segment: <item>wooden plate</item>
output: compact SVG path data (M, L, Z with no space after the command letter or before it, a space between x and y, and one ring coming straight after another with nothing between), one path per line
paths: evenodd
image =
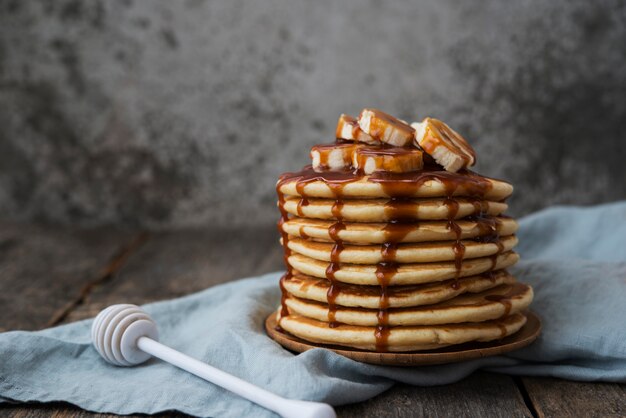
M516 333L498 341L483 343L475 342L452 346L440 349L416 352L396 353L380 353L329 345L316 345L276 329L276 323L275 311L266 318L265 327L268 335L284 347L292 351L300 353L315 348L325 348L344 356L360 362L382 365L407 366L444 364L503 354L526 346L534 342L541 332L541 321L533 312L526 312L527 320L526 324Z

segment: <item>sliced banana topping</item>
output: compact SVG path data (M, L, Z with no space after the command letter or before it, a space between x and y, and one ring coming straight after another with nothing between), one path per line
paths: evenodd
M358 124L363 131L374 139L384 143L399 147L410 145L414 141L415 130L405 122L377 109L363 109L358 120Z
M443 122L436 119L427 117L420 123L414 123L410 125L415 129L415 143L420 147L428 154L433 157L436 162L442 166L449 172L456 172L461 169L474 165L475 161L475 152L463 137Z
M401 173L419 170L423 169L423 152L415 147L373 147L365 146L354 150L352 166L369 175L376 171L384 171L397 173Z
M336 130L336 138L340 139L357 141L369 144L374 144L378 142L377 140L373 138L362 130L359 125L357 119L351 116L342 113L339 119Z
M323 170L338 170L352 168L353 155L356 149L365 145L358 144L351 142L347 142L345 143L337 143L318 145L312 147L311 152L312 166L316 171Z

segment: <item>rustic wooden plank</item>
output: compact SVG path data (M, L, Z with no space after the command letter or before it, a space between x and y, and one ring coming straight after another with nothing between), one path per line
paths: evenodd
M521 379L538 417L556 417L565 416L593 418L626 417L626 385L620 384L575 382L552 378L542 378L529 377Z
M107 265L123 247L131 241L135 233L125 231L109 229L77 230L72 228L10 223L0 223L0 312L0 332L14 329L31 330L43 328L53 324L60 315L78 301L89 285L105 277Z
M189 230L154 234L137 252L113 279L107 285L95 289L84 302L66 318L66 322L94 316L103 308L114 303L128 303L141 304L153 301L178 297L198 291L214 285L237 279L283 269L282 252L279 244L276 228L272 226L264 228L251 228L238 230L217 228L209 230Z
M0 405L0 416L8 418L81 418L85 417L96 418L116 418L121 416L110 414L92 413L81 409L73 405L63 402L54 402L52 403L39 404L35 403L20 406L6 405ZM150 416L157 417L166 417L171 418L188 417L188 415L173 411L169 411ZM124 415L125 418L146 418L145 414L138 414L136 415Z
M473 417L481 418L490 417L532 417L531 413L526 406L523 399L512 378L502 375L483 372L478 372L461 381L451 385L430 387L417 387L401 384L396 385L390 390L376 397L365 402L344 406L337 408L338 416L344 418L358 418L366 416L386 418L399 417Z

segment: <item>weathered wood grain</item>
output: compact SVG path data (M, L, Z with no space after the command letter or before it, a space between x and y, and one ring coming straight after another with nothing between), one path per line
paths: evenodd
M83 303L66 318L66 322L94 316L103 308L114 303L128 303L141 304L153 301L178 297L236 279L283 269L282 253L278 241L278 235L275 226L264 228L236 230L228 229L194 230L161 233L153 235L106 286L96 288Z
M523 384L534 407L539 417L560 417L564 416L593 418L626 417L626 385L603 383L595 383L575 382L552 378L528 378L522 378Z
M0 416L8 418L82 418L86 417L93 418L115 418L120 416L118 415L110 414L92 413L81 409L73 405L63 402L55 402L43 404L31 404L18 406L8 405L0 405ZM188 415L173 411L169 411L158 414L150 415L154 417L166 417L171 418L188 417ZM146 414L138 414L134 415L124 415L124 417L131 418L145 418Z
M0 316L0 332L15 329L30 330L39 329L54 324L55 320L79 301L87 287L106 277L106 268L119 252L133 239L134 233L110 229L76 230L71 228L1 223L0 228Z
M475 417L479 418L492 417L532 417L531 413L526 406L520 393L510 377L486 372L478 372L461 381L451 385L431 387L417 387L401 384L395 386L390 390L376 397L365 402L337 408L338 416L344 418L358 418L367 416L384 418L399 417Z

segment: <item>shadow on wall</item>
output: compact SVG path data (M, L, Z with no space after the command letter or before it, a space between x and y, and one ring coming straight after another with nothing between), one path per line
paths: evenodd
M460 6L457 2L351 2L274 0L270 2L50 1L0 1L0 192L0 209L6 218L92 225L114 223L161 228L214 224L237 225L268 224L276 220L274 183L280 172L296 170L307 162L311 145L333 140L335 123L339 113L356 113L364 106L378 107L407 120L430 115L443 119L467 136L478 151L480 173L510 180L517 188L510 202L513 216L558 203L586 204L626 198L626 144L626 4L619 1L488 1Z

